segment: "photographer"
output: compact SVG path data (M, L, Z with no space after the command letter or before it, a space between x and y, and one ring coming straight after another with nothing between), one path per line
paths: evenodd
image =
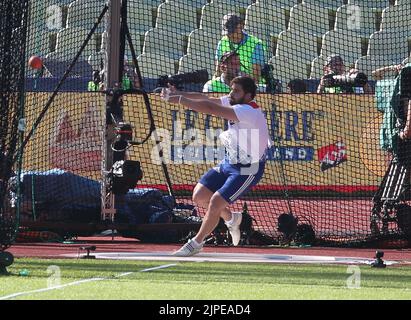
M317 90L317 93L372 93L372 90L368 84L366 75L362 73L355 69L351 69L348 73L345 70L345 66L342 58L338 55L332 55L327 58L324 67L324 75L321 79L320 83Z
M235 52L228 52L223 54L220 60L219 65L219 74L221 75L210 80L204 85L203 92L208 92L229 93L231 89L230 88L230 84L231 80L240 75L240 60L239 55Z

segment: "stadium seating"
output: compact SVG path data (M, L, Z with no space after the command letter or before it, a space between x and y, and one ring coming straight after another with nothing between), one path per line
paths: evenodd
M145 37L143 49L143 53L154 53L164 55L177 61L183 54L184 44L184 36L172 30L156 28L153 28L146 32Z
M239 6L245 8L249 6L249 5L253 3L253 0L213 0L210 2L217 4L221 3L230 5Z
M282 90L285 91L289 81L295 79L306 79L307 77L308 66L307 62L292 56L274 56L270 59L269 63L273 65L273 74L274 78L279 79L282 84Z
M278 41L276 53L277 56L286 57L291 57L307 62L307 61L311 62L311 60L318 56L317 49L317 39L315 35L308 33L302 33L295 30L287 30L282 32L281 32L278 38Z
M269 45L271 41L271 37L277 37L280 32L286 29L286 18L285 9L278 6L274 3L255 3L251 5L247 8L245 22L245 30L250 33L258 37L263 40Z
M33 0L29 2L30 10L30 18L29 25L32 27L47 29L50 31L54 30L58 30L64 27L63 14L63 2L58 0Z
M304 32L309 32L320 36L326 32L330 29L329 20L329 14L328 9L316 5L310 4L306 4L302 3L295 6L291 9L290 13L289 30L304 30Z
M33 55L36 55L44 57L48 53L50 52L50 34L47 29L40 29L33 27L28 31L29 37L28 35L28 40L26 46L26 55L29 57Z
M362 56L361 52L362 50L362 41L361 37L356 34L358 33L347 30L331 30L323 35L323 40L322 47L320 55L327 57L333 54L337 54L341 56L346 64L353 64L358 58Z
M348 4L352 5L356 5L361 7L376 8L382 9L389 6L390 5L390 1L388 0L348 0Z
M320 77L323 72L323 62L329 54L340 54L348 65L356 64L366 71L385 64L399 62L409 55L409 41L407 37L411 36L411 2L407 0L397 0L395 6L388 0L211 0L128 0L129 26L136 52L140 60L147 62L149 58L153 61L165 60L167 70L185 72L207 67L211 74L214 70L214 56L218 41L221 37L221 20L226 13L236 13L245 18L245 30L266 42L273 56L271 62L279 69L274 71L277 77L284 76L287 81L297 77L304 78L308 72L314 77ZM106 1L102 0L33 0L30 4L35 10L30 10L31 24L30 33L37 36L28 43L27 54L48 55L64 59L72 59L100 13ZM83 54L95 68L99 65L104 49L96 53L96 45L99 34L95 34ZM50 19L52 5L59 5L63 13L60 21L58 16ZM367 56L362 57L362 51L366 45L364 37L368 43ZM376 31L378 19L381 13L381 31ZM155 62L151 72L161 67ZM103 22L97 32L105 30ZM126 54L131 60L131 54L127 48ZM67 17L66 22L64 13L67 8ZM187 49L185 42L188 36ZM322 42L319 48L320 36ZM311 64L311 70L306 66Z
M142 52L142 47L143 43L139 34L138 33L130 32L131 37L133 46L136 54L137 56L141 54ZM131 51L127 40L126 38L125 49L125 53L131 60Z
M408 5L409 7L410 3L409 0L396 0L395 4L398 5L402 5L400 6Z
M76 0L71 3L68 8L67 19L67 27L72 28L79 28L87 30L90 30L101 13L105 4L104 1L98 0ZM97 29L98 32L104 32L104 18Z
M303 3L316 5L319 6L329 8L336 9L344 4L342 0L303 0Z
M357 60L355 64L355 68L366 74L367 74L370 80L372 76L372 71L382 67L401 63L403 59L390 59L385 56L364 56Z
M317 79L321 78L324 74L324 64L327 58L328 57L322 56L320 55L312 61L311 65L310 78L313 79Z
M375 9L370 8L366 7L360 7L352 5L344 5L337 9L336 16L335 29L340 30L349 30L355 32L360 35L368 37L376 31L376 14Z
M224 15L230 13L234 13L241 14L241 8L238 6L225 3L214 3L212 2L205 5L202 9L201 19L200 26L201 29L210 30L210 32L215 32L221 35L222 26L221 22Z
M137 57L137 60L143 77L152 78L157 78L163 75L175 74L176 70L175 65L175 61L168 57L161 54L153 53L144 53Z
M381 31L391 31L404 34L411 35L411 19L410 21L411 13L411 3L408 5L398 5L389 7L383 10L382 15L381 27Z
M156 28L168 29L176 32L188 35L191 31L197 28L197 9L188 1L184 2L168 2L161 4L158 8L157 13Z
M71 60L77 53L81 47L82 43L86 38L89 32L89 31L83 29L75 28L64 28L57 33L56 48L55 50L58 54L67 58L66 60ZM96 51L96 39L94 34L85 48L82 54L83 57L87 57Z
M374 56L384 56L390 59L394 58L395 59L399 58L403 59L408 56L408 40L404 33L398 32L395 30L391 30L390 32L386 31L380 31L376 32L370 36L368 50L367 55Z
M93 53L89 56L87 60L90 65L92 66L93 70L100 70L101 68L101 63L105 58L105 51L106 47L105 40L106 35L107 34L103 33L100 51ZM136 56L139 56L141 53L142 42L139 34L137 33L130 33L131 35L132 40ZM131 51L129 47L128 42L126 42L126 48L125 55L130 61L132 60L132 56Z
M91 65L92 69L96 71L100 71L101 69L102 63L104 64L105 55L104 52L100 51L92 54L88 57L87 62Z
M290 8L297 4L301 2L302 1L296 0L260 0L256 0L256 3L271 4L273 4L280 7L286 8Z
M128 18L131 23L127 23L131 33L138 33L143 36L149 29L153 28L153 5L146 0L133 0L128 2Z
M178 72L181 73L190 72L198 70L205 69L208 71L209 77L211 79L214 74L215 68L213 56L206 57L203 55L196 55L188 54L180 58Z
M194 55L204 55L207 57L212 57L213 61L218 42L222 37L215 33L210 33L205 30L201 29L196 29L191 32L188 38L187 54Z
M171 3L178 3L189 4L194 7L199 8L200 8L208 2L207 0L167 0L164 2Z

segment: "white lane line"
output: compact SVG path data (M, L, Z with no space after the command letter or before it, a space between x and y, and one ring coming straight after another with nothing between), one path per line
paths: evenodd
M175 266L177 266L177 264L169 264L161 266L145 269L140 271L141 272L147 272L151 271L156 270L167 268Z
M6 300L21 296L50 291L60 289L71 286L73 286L85 283L91 282L109 280L113 278L91 278L89 279L85 279L69 283L62 285L51 287L28 291L15 293L7 296L0 297L0 300ZM156 267L141 270L138 272L146 272L167 268L177 266L177 264L166 264L168 265L163 265ZM118 278L130 275L136 272L124 272L114 277Z

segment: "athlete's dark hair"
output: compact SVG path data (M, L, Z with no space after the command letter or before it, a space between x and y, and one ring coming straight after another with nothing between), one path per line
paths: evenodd
M240 84L245 93L251 93L251 97L253 100L256 95L257 89L257 87L254 80L251 78L247 76L240 76L235 78L230 82L230 86L234 85L233 84Z

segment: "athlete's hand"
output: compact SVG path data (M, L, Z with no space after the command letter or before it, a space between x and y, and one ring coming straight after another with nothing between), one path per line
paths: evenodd
M174 87L174 89L167 88L163 88L160 95L161 99L170 103L175 104L180 104L182 96L183 95L178 94L178 90L177 92ZM174 92L172 91L173 89L174 91Z
M169 83L168 84L168 88L173 95L178 94L179 94L179 93L176 87L173 85Z
M168 102L170 97L170 90L168 88L164 88L161 90L160 97L163 101L164 101Z

